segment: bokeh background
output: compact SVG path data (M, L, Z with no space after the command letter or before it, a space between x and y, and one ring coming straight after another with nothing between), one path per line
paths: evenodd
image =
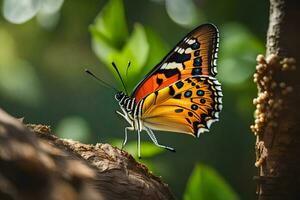
M84 73L84 68L89 68L102 79L121 89L120 84L109 64L113 59L120 69L126 83L130 89L186 34L198 25L209 22L214 23L220 30L220 44L218 66L218 78L222 85L224 96L223 100L224 106L218 123L213 124L211 131L196 139L186 135L161 132L155 132L159 142L176 148L177 153L163 151L148 143L142 143L142 160L152 171L166 182L178 199L192 199L183 194L191 190L187 185L197 185L190 177L198 177L196 169L212 171L233 194L232 199L255 199L255 183L252 177L257 173L254 166L255 156L254 147L255 139L249 129L253 119L253 108L252 101L257 89L251 79L254 72L256 55L265 51L264 45L268 21L268 2L258 0L185 0L109 0L70 1L58 0L24 0L20 1L4 0L1 3L0 34L0 106L15 117L24 117L27 123L39 123L51 125L52 131L60 136L88 143L110 143L120 147L126 122L115 113L119 106L114 99L114 91L102 86ZM132 133L129 137L129 143L126 149L136 155L136 134ZM127 77L125 73L128 60L133 61ZM199 192L202 186L207 187L205 181L199 185ZM34 3L28 8L25 4L31 1ZM149 141L145 133L142 140Z

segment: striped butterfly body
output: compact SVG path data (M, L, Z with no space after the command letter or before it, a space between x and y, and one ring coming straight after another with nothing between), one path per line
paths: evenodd
M217 28L211 24L205 24L198 27L191 32L181 41L176 46L136 87L130 97L123 92L119 92L114 96L119 103L122 112L116 112L126 119L130 126L125 128L125 136L123 146L126 144L128 131L133 130L138 132L138 155L140 158L140 134L142 130L146 131L155 145L172 151L176 151L172 148L159 144L152 130L157 130L175 132L188 134L195 137L199 137L201 133L208 131L212 123L218 120L220 112L222 108L222 93L220 84L215 77L217 73L216 67L216 63L218 48L219 36Z

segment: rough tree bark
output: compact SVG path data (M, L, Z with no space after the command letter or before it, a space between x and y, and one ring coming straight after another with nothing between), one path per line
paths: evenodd
M300 78L299 65L296 69L296 61L300 62L300 25L300 2L295 0L270 0L270 9L269 26L267 36L267 45L266 58L260 54L257 58L257 65L254 80L258 86L258 97L253 101L256 106L256 118L255 123L251 128L257 138L256 148L257 156L257 160L255 164L259 169L259 176L256 177L258 184L258 189L257 191L259 200L275 200L300 199L300 97Z
M144 165L138 163L126 152L106 144L89 145L70 140L60 139L53 135L48 126L38 125L28 125L25 127L20 120L15 119L0 109L0 200L33 200L37 199L50 200L113 200L126 199L135 200L142 199L151 200L155 199L170 200L175 199L167 186L157 177L150 173Z

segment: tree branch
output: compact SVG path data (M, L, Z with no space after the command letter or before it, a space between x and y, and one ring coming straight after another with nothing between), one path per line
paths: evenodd
M267 37L267 49L266 58L260 54L257 59L258 64L256 68L254 79L258 86L258 97L253 101L256 105L256 118L255 123L251 128L257 138L256 148L257 156L257 160L255 164L259 169L259 176L256 178L258 182L258 192L259 200L300 199L299 187L300 183L300 173L299 169L300 163L300 125L299 127L300 116L299 112L300 108L300 76L299 69L296 69L296 60L300 61L300 42L299 38L300 32L299 22L300 16L300 9L299 2L290 0L270 0L270 16L269 27Z
M173 200L174 198L167 186L157 177L150 173L145 166L136 162L131 155L126 152L107 144L99 144L93 145L83 144L72 140L60 139L52 135L49 127L42 125L27 125L28 129L21 122L15 119L0 109L0 199L40 199L53 200L90 199L88 200L115 199L154 199Z

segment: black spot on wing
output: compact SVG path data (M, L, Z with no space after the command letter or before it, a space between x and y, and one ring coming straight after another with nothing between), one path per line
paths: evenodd
M192 71L192 75L200 75L201 73L201 69L199 68L193 68Z
M183 109L179 108L181 109L175 109L176 114L177 113L179 113L183 112Z
M204 99L200 99L200 103L205 104L206 100Z
M197 121L194 121L193 124L193 129L195 134L197 134L198 130L198 125L201 123Z
M184 54L186 53L181 54L177 52L175 52L168 58L167 62L168 62L172 63L170 62L182 63L191 59L191 55L189 54Z
M173 97L175 99L181 99L181 93L178 94Z
M191 124L191 122L189 118L185 118L188 123Z
M193 65L196 66L201 66L202 64L202 60L201 56L196 58L195 57Z
M169 93L172 97L175 93L175 90L174 90L173 86L169 86Z
M156 80L157 84L160 85L162 84L163 81L164 80L157 77Z
M180 79L180 73L179 69L175 68L173 69L165 69L161 71L165 76L167 78L171 77L177 74L179 77Z
M184 83L181 81L179 81L175 83L176 87L179 89L183 87Z
M196 42L194 42L191 46L192 49L195 50L199 48L200 47L200 43Z
M192 96L192 91L188 90L184 93L185 98L186 96L187 98Z
M205 121L205 120L207 116L206 114L202 113L201 116L201 121Z
M199 90L195 93L199 96L203 96L204 95L204 91L203 90ZM198 89L197 86L196 88Z
M191 107L192 110L197 110L198 108L199 107L195 104L192 104Z

